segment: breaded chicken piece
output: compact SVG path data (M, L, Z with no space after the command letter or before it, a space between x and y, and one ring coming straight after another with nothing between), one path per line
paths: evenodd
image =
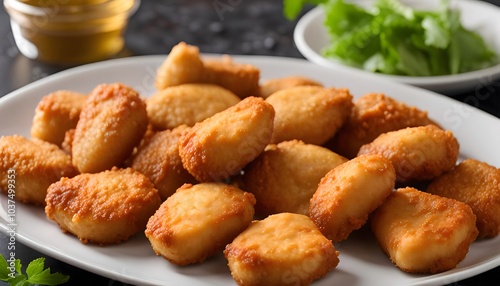
M131 167L136 170L146 175L154 184L158 190L162 200L166 199L185 183L196 183L195 179L184 168L179 153L179 139L184 132L190 128L185 125L182 125L172 130L166 130L158 132L148 137L142 142L132 160Z
M334 242L338 242L344 240L354 231L362 227L366 222L370 213L380 206L394 189L395 181L395 171L389 160L379 155L367 155L357 157L334 168L323 177L320 182L316 191L310 201L310 206L309 215L313 221L318 227L323 234Z
M202 121L207 118L234 105L240 101L240 98L228 90L217 85L211 84L201 84L183 84L176 86L168 87L154 94L146 100L148 116L150 122L156 130L172 129L180 125L192 126L196 123Z
M250 224L253 218L255 200L254 196L235 187L221 183L202 183L195 185L187 184L180 188L164 202L154 215L149 219L145 233L157 255L160 255L171 262L178 265L184 265L201 262L220 251Z
M64 178L50 186L47 192L45 212L50 219L55 221L64 232L70 232L79 238L82 243L93 243L101 245L113 244L128 240L132 235L145 229L148 220L160 206L161 200L157 190L148 178L142 174L129 168L125 169L114 168L103 172L90 174L91 173L81 174L72 178Z
M273 285L277 286L284 285L308 285L327 274L339 264L339 253L335 248L332 242L325 237L317 228L315 224L305 215L289 213L279 213L259 221L255 221L231 243L226 246L224 252L232 276L238 285L243 286Z
M371 228L382 249L396 266L405 272L416 273L438 273L455 268L465 257L471 244L476 238L478 231L475 225L476 218L471 209L467 204L451 199L425 193L413 188L408 187L398 189L391 194L380 208L375 211L371 217Z
M348 158L354 158L357 154L361 146L371 142L382 133L393 131L408 127L413 127L434 124L432 120L428 118L427 112L405 104L383 94L377 93L370 93L361 97L354 101L354 106L350 115L343 126L334 137L325 146L337 153Z
M285 76L287 77L275 78L269 79L263 82L260 86L260 96L264 98L268 97L272 94L280 90L292 87L299 86L323 86L322 84L312 79L302 76Z
M13 184L15 188L15 199L21 202L37 205L44 205L48 186L63 177L72 177L78 174L78 172L71 162L71 157L63 151L56 145L36 138L30 139L17 135L11 136L2 136L0 139L0 188L2 192L8 193L9 188L9 184ZM14 177L8 175L14 175Z
M322 177L335 167L347 161L347 159L325 148L316 145L306 144L297 140L292 140L274 144L268 145L263 153L246 167L239 181L243 189L254 194L257 200L256 207L256 213L261 216L284 212L290 212L308 215L309 209L309 201L315 192Z
M146 105L135 90L125 85L118 83L112 84L102 84L96 87L90 94L83 108L76 128L72 145L72 155L73 163L81 173L95 173L110 169L115 166L120 166L131 154L133 150L140 142L147 129L148 122Z
M220 59L206 59L203 61L205 70L203 82L213 83L221 86L231 91L237 95L242 99L249 96L259 96L260 90L259 82L260 78L260 70L256 67L250 64L246 64L234 62L230 56L225 55Z
M272 143L277 143L297 139L309 144L321 145L331 138L343 124L351 111L352 105L352 96L347 89L324 88L319 86L298 86L282 90L275 93L267 98L265 101L272 105L276 112L272 139Z
M67 90L59 90L43 97L36 107L31 129L31 136L60 146L64 139L65 133L68 130L76 127L80 114L82 108L87 97L87 95Z
M260 70L255 66L248 64L242 64L233 62L230 56L225 56L220 59L201 59L198 47L189 45L181 41L178 45L174 46L165 60L159 68L157 72L155 84L157 89L161 90L168 87L188 83L210 83L219 85L229 90L241 98L259 95L259 90Z
M168 87L189 83L204 83L203 79L205 71L204 65L199 53L199 48L195 46L189 45L184 42L181 42L172 48L169 54L159 68L158 68L155 80L155 85L158 90L162 90Z
M247 164L256 158L270 142L273 129L274 111L273 107L261 98L255 97L248 97L231 107L210 117L203 121L196 124L181 137L179 143L179 151L183 165L199 182L216 181L224 180L237 173Z
M496 237L500 231L500 169L477 160L471 159L467 159L463 161L451 171L436 178L428 186L426 191L433 194L458 200L469 205L477 218L476 225L479 232L478 237L483 238L487 238Z
M371 154L379 154L389 159L395 167L398 181L404 183L408 182L429 180L453 169L457 162L459 150L459 143L451 131L441 129L433 125L425 125L427 126L410 127L382 134L376 138L373 142L363 145L359 150L358 155Z

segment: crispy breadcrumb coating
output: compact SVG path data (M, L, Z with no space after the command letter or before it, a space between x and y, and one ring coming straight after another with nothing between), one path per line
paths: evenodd
M64 139L65 134L67 130L75 128L77 124L82 108L88 95L66 90L59 90L43 97L36 107L31 129L31 136L60 146Z
M288 213L279 213L259 221L255 221L231 243L226 246L224 252L231 274L238 285L244 286L273 285L309 285L314 281L326 275L339 264L339 253L335 248L332 242L325 237L317 228L315 224L305 215Z
M183 165L199 182L218 181L224 180L238 173L247 164L256 158L270 142L273 130L274 108L261 98L253 97L248 97L231 107L199 123L183 134L179 142L179 151Z
M101 84L92 91L84 106L75 130L72 146L72 161L81 173L91 172L95 173L110 169L115 166L120 166L131 154L133 150L140 142L147 129L148 122L146 105L135 90L125 85L118 83L112 84Z
M172 129L180 125L192 126L196 123L202 121L207 118L234 105L240 101L240 98L228 90L217 85L211 84L184 84L175 86L168 87L154 94L146 100L149 120L156 130Z
M367 222L369 214L382 204L393 190L395 183L395 171L390 161L379 155L367 155L357 157L334 168L323 177L319 185L310 202L310 206L309 215L314 222L325 236L334 242L338 242L344 240L354 231L360 228Z
M277 143L294 139L303 141L309 144L321 145L334 136L337 131L344 123L351 111L353 105L352 100L352 96L347 89L342 89L326 88L319 86L298 86L281 90L266 98L266 102L272 105L276 112L274 123L274 129L272 137L272 143Z
M235 187L221 183L201 183L196 185L187 184L178 189L175 193L165 201L154 215L150 218L145 232L155 252L176 265L184 265L201 262L220 251L251 223L254 213L255 197Z
M478 237L485 238L496 237L500 231L500 169L477 160L471 159L467 159L463 161L451 171L433 180L428 186L426 191L433 194L458 200L469 205L477 218L477 227L479 231Z
M45 212L50 219L55 221L64 232L70 232L76 236L84 243L93 243L101 245L120 243L136 233L144 230L148 219L157 210L161 203L160 196L149 179L142 174L129 168L125 169L112 168L114 169L94 174L87 173L71 178L64 178L50 186L47 192Z
M335 152L348 158L354 158L357 154L361 146L371 142L382 133L393 131L408 127L413 127L434 124L432 120L428 118L427 112L405 104L381 93L370 93L360 97L354 101L354 106L351 113L343 126L334 137L325 145Z
M263 216L283 212L290 212L308 215L309 209L309 201L315 192L322 177L335 167L347 161L347 159L325 148L295 140L268 145L263 153L245 168L244 173L238 181L243 189L254 194L257 200L256 211L258 215Z
M17 135L3 136L0 139L0 188L2 192L7 193L9 188L9 174L15 174L14 186L15 190L15 198L19 201L36 205L44 205L48 187L53 183L58 181L61 177L72 177L78 174L78 172L71 162L71 157L63 151L56 145L36 138L30 139Z
M438 273L455 268L465 257L472 242L476 239L478 231L475 225L476 218L470 207L466 204L456 200L429 194L413 188L407 187L395 191L389 196L384 204L374 212L370 220L373 232L383 250L395 265L405 272L416 273Z
M363 145L359 150L358 155L371 154L379 154L389 159L395 167L397 175L397 180L404 183L408 182L429 180L453 169L457 162L459 150L459 143L450 130L443 130L433 125L425 125L427 126L410 127L382 134L376 138L373 142Z

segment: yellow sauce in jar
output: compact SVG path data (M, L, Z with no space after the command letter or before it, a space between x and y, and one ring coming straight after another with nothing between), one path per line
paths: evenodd
M97 61L109 58L116 54L124 48L123 34L130 12L137 7L138 2L133 0L23 0L19 1L10 1L26 5L15 5L9 6L6 0L5 5L12 19L11 23L17 44L22 53L29 57L45 62L56 64L71 65ZM23 9L27 7L31 9Z

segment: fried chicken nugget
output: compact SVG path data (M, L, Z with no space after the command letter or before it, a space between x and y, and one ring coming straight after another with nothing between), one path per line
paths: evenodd
M398 189L389 196L382 206L377 209L371 217L371 228L382 249L394 264L403 271L413 273L438 273L455 268L465 257L471 244L476 238L478 231L475 225L476 218L471 209L467 204L451 199L429 194L413 188L408 187Z
M256 158L270 142L273 129L274 111L273 107L261 98L255 97L247 97L235 105L196 124L179 139L179 152L184 168L200 182L224 180L237 173L247 164Z
M352 96L347 89L342 89L326 88L319 86L298 86L285 89L277 92L266 98L266 101L274 107L276 114L272 139L272 143L277 143L294 139L301 140L309 144L322 145L335 134L347 118L351 111L353 105L352 100Z
M181 42L172 48L169 54L159 68L158 68L155 80L155 86L159 91L168 87L188 83L198 83L203 82L203 80L205 70L203 62L200 56L198 47L189 45L184 42Z
M76 127L80 114L82 108L87 97L87 95L67 90L59 90L43 97L36 107L31 129L31 136L60 146L64 139L65 133L68 130Z
M260 96L264 98L268 97L272 94L280 90L292 87L299 86L323 86L322 84L312 79L306 77L300 76L286 76L288 77L274 78L270 79L263 82L260 86Z
M253 218L255 200L254 196L235 187L221 183L202 183L195 185L187 184L178 189L172 196L167 199L149 220L145 233L157 255L160 255L171 262L178 265L185 265L200 262L220 251L250 224Z
M188 83L210 83L219 85L229 90L241 98L252 96L258 96L259 90L260 70L255 66L248 64L241 64L233 62L230 56L224 56L221 60L209 59L201 59L198 47L189 45L181 41L178 45L174 46L165 60L159 68L157 72L155 84L157 89L161 90L167 87Z
M48 187L45 210L47 217L56 222L64 232L70 232L76 236L84 243L95 243L101 245L113 244L125 241L136 233L144 230L148 220L160 206L161 200L157 190L148 178L142 174L130 168L124 169L113 168L99 173L91 173L81 174L72 178L64 178Z
M459 144L451 131L446 131L439 128L434 125L425 125L427 126L410 127L382 134L376 138L373 142L363 145L359 150L358 155L369 154L380 154L391 160L396 170L398 182L405 182L429 180L453 169L457 162L459 149Z
M354 158L357 154L361 146L371 142L382 133L393 131L408 127L413 127L434 124L432 120L428 118L427 112L405 104L383 94L377 93L370 93L360 97L354 101L354 106L351 113L343 126L338 132L325 146L339 154L349 158Z
M310 206L309 215L314 222L325 236L334 242L338 242L344 240L354 231L362 227L368 219L369 214L382 204L389 194L393 191L395 183L395 171L390 161L379 155L366 155L357 157L334 168L323 177L319 185L310 202Z
M36 138L30 139L17 135L3 136L0 139L0 190L7 194L9 189L11 189L8 185L13 184L15 188L15 199L21 202L30 203L36 205L44 205L48 187L53 183L64 177L71 177L78 174L76 168L72 165L70 156L63 151L56 145Z
M166 130L158 132L147 138L141 144L138 149L132 160L131 167L136 170L146 175L154 184L158 191L163 201L174 193L180 187L186 183L196 183L195 179L190 175L188 171L184 169L179 153L179 139L184 131L190 129L186 125L182 125L172 130Z
M288 212L308 215L309 209L309 202L317 188L321 178L333 168L347 161L347 159L325 148L296 140L292 140L266 146L265 151L245 168L244 173L239 180L243 189L254 194L257 200L256 207L256 214L263 216L283 212Z
M500 231L500 169L477 160L471 159L467 159L463 161L451 171L436 178L428 186L426 191L433 194L458 200L469 205L477 218L476 225L479 232L478 237L483 238L487 238L496 237Z
M260 90L259 82L260 78L260 70L256 67L250 64L243 64L234 62L230 56L225 55L220 59L208 59L204 60L205 73L204 74L203 82L213 83L221 86L233 92L241 98L244 98L250 96L259 96Z
M146 105L135 90L125 85L118 83L112 84L101 84L92 91L83 108L74 135L72 146L73 163L81 173L94 173L110 169L115 166L120 166L131 154L133 150L140 142L147 129L148 122Z
M232 106L239 102L240 98L228 90L217 85L211 84L183 84L176 86L168 87L154 94L146 100L148 116L150 122L156 130L172 129L183 124L190 126Z
M280 213L268 217L262 220L253 222L248 228L235 238L233 242L227 245L224 251L232 276L238 285L244 286L273 285L308 285L335 269L339 262L339 253L335 248L332 242L325 237L311 220L305 215L289 213Z

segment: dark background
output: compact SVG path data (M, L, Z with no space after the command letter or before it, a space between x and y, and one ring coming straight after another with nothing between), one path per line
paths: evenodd
M181 41L198 46L203 53L217 53L278 56L302 58L293 41L293 30L297 21L288 21L282 15L282 0L219 0L219 2L230 3L231 9L219 14L213 5L218 0L169 0L143 0L140 8L132 17L126 32L126 48L117 57L123 57L156 54L167 54L174 45ZM9 18L4 9L0 9L0 97L27 84L67 68L49 65L30 60L21 55L17 49L10 29ZM500 84L498 80L478 90L465 91L461 94L452 96L457 100L470 104L500 118ZM54 271L72 276L69 285L126 285L126 284L90 273L46 256L46 265ZM492 270L472 278L450 284L455 286L478 285L500 285L500 266ZM30 248L16 243L16 255L26 266L29 261L45 255ZM0 232L0 252L7 258L7 236ZM500 0L487 0L496 5L500 6ZM304 14L310 7L303 11ZM476 98L481 100L470 100Z

